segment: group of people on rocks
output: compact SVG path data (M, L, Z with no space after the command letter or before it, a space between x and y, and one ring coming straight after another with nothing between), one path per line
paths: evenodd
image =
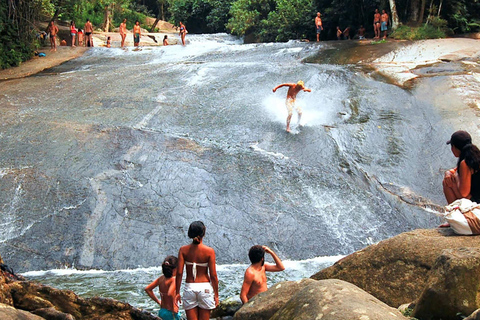
M382 10L382 14L380 14L378 9L376 9L374 14L373 25L375 34L374 39L380 39L382 32L383 34L383 39L386 39L388 30L389 22L389 17L388 13L384 10ZM338 25L336 28L336 37L338 41L343 39L348 40L352 39L351 30L350 26L347 26L343 31ZM320 35L324 29L321 17L321 13L317 12L315 19L316 37L316 42L320 41ZM366 30L362 24L357 32L358 39L362 40L365 39Z
M78 45L80 46L93 47L93 25L88 18L83 29L76 29L75 21L71 21L70 26L71 46L76 47L75 43L78 39ZM56 40L59 30L52 19L47 28L46 34L49 34L51 48L52 52L57 50ZM133 33L134 47L138 47L139 45L142 34L139 21L137 19L132 31ZM127 19L124 19L119 27L119 31L121 38L121 47L124 48L127 34L127 29L126 25ZM185 38L188 32L184 24L180 21L179 26L180 31L179 34L183 45L186 45ZM108 35L106 42L106 47L111 48L111 37ZM162 42L164 46L168 45L168 36L165 35Z
M196 221L190 224L188 231L188 236L193 242L181 247L178 253L178 257L168 255L162 263L162 276L155 280L145 288L146 293L161 307L157 315L164 320L181 320L179 313L179 302L182 302L188 320L208 320L212 310L218 306L219 298L218 279L216 269L216 259L214 249L204 244L203 239L207 230L202 221ZM266 271L277 272L285 269L281 260L271 249L265 246L256 245L251 247L248 254L251 264L245 272L244 279L240 294L243 303L247 302L256 295L267 290ZM265 253L271 254L275 264L265 263ZM182 297L180 293L184 268L186 272L185 283ZM153 291L157 287L159 288L160 300Z

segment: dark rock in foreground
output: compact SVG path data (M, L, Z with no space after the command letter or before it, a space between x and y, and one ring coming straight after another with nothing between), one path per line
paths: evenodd
M433 267L438 256L446 249L455 249L469 247L480 247L480 237L455 235L450 229L433 229L429 230L416 230L404 233L358 251L342 259L330 267L323 270L312 276L315 280L330 279L340 279L354 284L391 306L397 307L405 303L409 303L418 299L427 284L428 274Z
M407 319L397 310L387 305L356 286L345 281L333 279L322 280L309 284L291 298L285 306L275 313L271 320L308 320L312 319L333 320L355 320L359 319L380 320L395 320Z
M6 272L0 270L0 319L5 320L9 319L16 320L37 320L41 319L70 320L154 320L158 320L159 318L149 313L133 307L129 304L115 300L96 297L88 299L84 299L77 296L74 292L67 290L59 290L51 287L28 281L19 281L14 279Z
M413 317L424 320L436 319L449 320L457 320L459 313L467 317L480 307L480 248L471 248L447 249L438 257L432 270L429 274L428 281L425 289L422 293L417 303L413 313Z
M0 303L0 319L5 320L45 320L45 318L35 315L26 311L15 309L15 308L11 306L6 304Z
M307 285L316 281L309 279L304 279L300 281L289 281L278 283L265 292L261 293L254 297L247 303L240 308L235 314L234 319L237 320L256 320L269 319L281 308L286 304L295 293L302 289Z

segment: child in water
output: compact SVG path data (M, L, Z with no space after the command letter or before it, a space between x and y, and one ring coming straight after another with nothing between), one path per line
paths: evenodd
M111 38L109 35L106 42L106 47L109 48L111 47Z
M146 293L157 303L162 306L157 315L163 320L180 320L179 308L175 300L176 296L176 271L178 260L176 256L167 256L162 264L162 269L163 275L154 281L145 288ZM161 300L158 299L152 290L158 286L161 298Z

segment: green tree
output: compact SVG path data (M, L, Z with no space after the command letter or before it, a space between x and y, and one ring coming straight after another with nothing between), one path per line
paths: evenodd
M277 0L276 5L276 10L269 13L268 18L263 21L264 28L260 33L260 38L264 41L287 41L291 39L298 39L307 37L307 34L313 37L314 25L315 9L311 0Z
M22 62L32 57L37 44L35 36L35 26L40 10L41 2L36 0L2 0L0 3L0 68L4 69L13 66L17 66Z
M230 18L227 24L227 28L232 34L242 36L250 33L258 36L262 30L262 22L268 18L269 13L276 9L276 2L271 0L237 0L232 5L230 12Z

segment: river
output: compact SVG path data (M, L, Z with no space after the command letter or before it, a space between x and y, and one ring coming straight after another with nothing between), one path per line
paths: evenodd
M57 285L67 279L58 269L67 268L80 293L88 295L88 279L96 272L74 272L83 269L98 269L101 275L93 280L117 291L118 282L139 284L113 296L126 299L133 292L140 294L142 287L154 278L164 257L176 253L181 245L188 243L186 232L191 221L203 220L207 227L205 242L216 250L218 262L226 279L231 265L235 265L235 281L224 280L223 298L237 292L238 280L248 262L247 251L254 244L266 244L294 266L301 266L303 273L288 272L276 280L310 275L344 255L405 231L436 226L439 221L433 213L444 201L441 191L442 171L456 163L445 142L455 129L448 121L463 103L455 100L452 109L437 108L432 101L444 91L433 84L409 91L393 85L357 65L313 64L304 62L309 56L322 54L325 44L297 42L247 45L229 35L189 35L189 45L145 48L140 51L93 48L82 57L30 77L1 83L0 102L2 117L0 132L0 252L6 262L20 272L47 270L53 271L27 274ZM285 88L271 92L278 83L303 81L313 91L299 93L298 104L304 109L300 127L294 114L292 133L285 133ZM132 304L144 307L147 299L143 296ZM100 287L90 294L104 293Z

